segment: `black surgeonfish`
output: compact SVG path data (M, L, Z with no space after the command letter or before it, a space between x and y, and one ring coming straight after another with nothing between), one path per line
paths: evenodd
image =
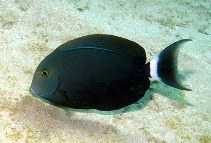
M183 85L179 79L177 67L177 60L179 49L184 42L190 41L190 39L184 39L176 42L170 45L166 48L156 57L146 64L146 54L144 49L138 44L127 39L111 35L99 34L95 34L77 38L66 43L60 46L45 58L38 66L35 72L30 88L30 92L51 103L56 106L77 109L96 109L102 111L107 111L119 109L131 104L137 101L143 97L150 84L149 78L159 80L173 87L183 90L190 90Z

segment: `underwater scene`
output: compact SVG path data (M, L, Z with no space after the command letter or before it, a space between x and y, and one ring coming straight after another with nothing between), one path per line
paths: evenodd
M0 0L0 143L114 143L211 143L211 40L211 1L207 0L97 0Z

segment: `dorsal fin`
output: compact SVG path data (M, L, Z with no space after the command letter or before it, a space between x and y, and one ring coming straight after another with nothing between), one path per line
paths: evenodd
M128 40L127 39L111 35L101 34L95 34L93 35L89 35L77 38L70 41L58 47L55 51L69 49L69 48L86 47L91 47L102 48L116 52L126 56L133 61L138 64L145 64L146 60L146 54L144 49L138 44L132 41Z

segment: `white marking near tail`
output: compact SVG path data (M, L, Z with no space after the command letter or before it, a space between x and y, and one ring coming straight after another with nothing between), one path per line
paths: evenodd
M161 81L161 80L158 76L158 66L159 56L156 56L155 58L150 61L150 74L152 78L152 80L157 80Z

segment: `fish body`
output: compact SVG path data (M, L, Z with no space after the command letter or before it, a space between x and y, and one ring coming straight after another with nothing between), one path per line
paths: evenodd
M146 63L146 54L144 49L138 44L127 39L111 35L99 34L91 35L78 38L61 45L45 58L38 66L35 72L30 89L32 93L51 103L56 106L68 108L81 109L96 109L102 111L116 110L129 105L141 99L151 84L149 78L153 78L158 79L169 85L180 89L189 90L183 86L179 79L176 64L177 66L177 56L180 45L190 39L182 40L174 43L161 52L158 56L148 63Z

